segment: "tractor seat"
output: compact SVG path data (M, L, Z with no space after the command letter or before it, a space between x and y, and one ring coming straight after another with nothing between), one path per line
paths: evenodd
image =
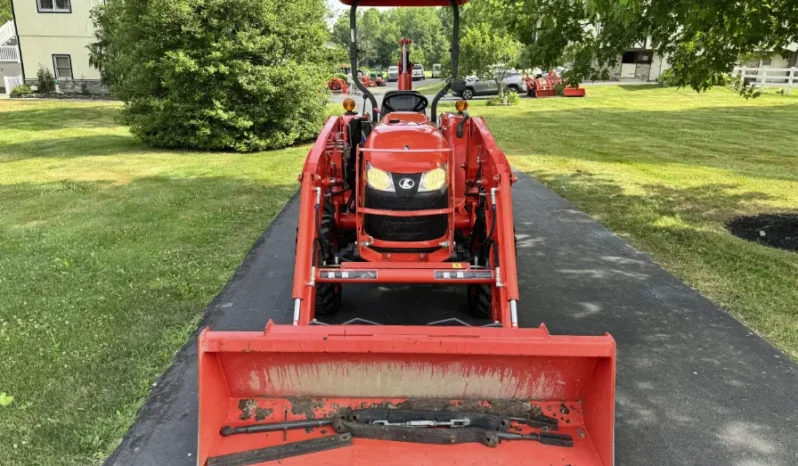
M416 112L426 115L426 109L429 103L427 98L416 91L410 91L400 90L398 91L390 91L385 94L383 98L381 110L381 115L386 115L392 112Z

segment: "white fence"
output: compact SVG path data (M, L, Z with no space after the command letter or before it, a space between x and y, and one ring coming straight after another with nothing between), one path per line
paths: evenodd
M786 93L789 94L793 86L798 87L798 68L794 67L790 68L770 68L764 67L754 68L738 67L733 70L732 75L741 77L744 81L749 83L754 86L765 87L777 87L786 88Z
M18 63L20 62L19 55L18 46L0 46L0 62L11 62Z
M6 76L4 79L4 84L6 95L10 95L11 91L15 88L24 84L22 76L18 76L10 77Z

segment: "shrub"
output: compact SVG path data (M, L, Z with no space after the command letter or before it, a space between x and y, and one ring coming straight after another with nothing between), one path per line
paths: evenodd
M37 73L37 81L38 92L46 94L51 93L55 91L55 81L50 71L42 66L40 66Z
M730 86L734 84L734 78L730 74L722 73L724 74L719 74L712 77L711 81L713 86L724 86L722 87Z
M657 80L660 84L665 85L663 86L671 87L676 85L675 76L673 69L668 69L660 74Z
M102 69L104 78L114 93L125 101L123 115L132 132L149 144L161 147L248 151L279 148L314 137L322 125L327 101L326 83L334 69L324 46L327 33L325 20L326 8L323 0L296 0L289 2L274 0L177 0L169 1L127 0L98 6L93 15L98 42L89 47L93 62Z
M520 101L520 97L518 93L509 91L504 93L490 99L486 102L486 106L511 106L518 105Z
M344 81L348 81L349 77L349 75L342 73L337 73L333 76L340 79L343 79Z
M31 95L33 92L29 85L21 85L16 87L11 90L10 95L12 97L19 97L27 95Z

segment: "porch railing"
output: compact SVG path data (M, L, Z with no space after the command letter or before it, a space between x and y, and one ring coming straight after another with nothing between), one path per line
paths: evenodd
M9 62L20 63L19 52L18 48L15 44L14 46L0 46L0 62Z

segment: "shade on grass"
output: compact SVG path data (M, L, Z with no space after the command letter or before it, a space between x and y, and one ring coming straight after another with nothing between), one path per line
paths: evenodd
M154 382L196 326L204 308L225 282L251 245L293 193L307 147L247 155L157 151L141 144L117 123L118 105L102 103L0 101L0 338L0 390L15 398L7 408L0 407L0 465L30 465L89 464L99 462L123 435Z
M488 108L472 102L470 113L484 115L500 146L508 153L514 166L532 175L659 262L663 266L789 354L798 358L798 253L770 248L733 237L725 228L726 222L739 215L798 211L798 96L788 97L771 94L747 101L730 90L718 88L700 95L688 90L642 86L588 86L588 98L523 99L520 108Z

